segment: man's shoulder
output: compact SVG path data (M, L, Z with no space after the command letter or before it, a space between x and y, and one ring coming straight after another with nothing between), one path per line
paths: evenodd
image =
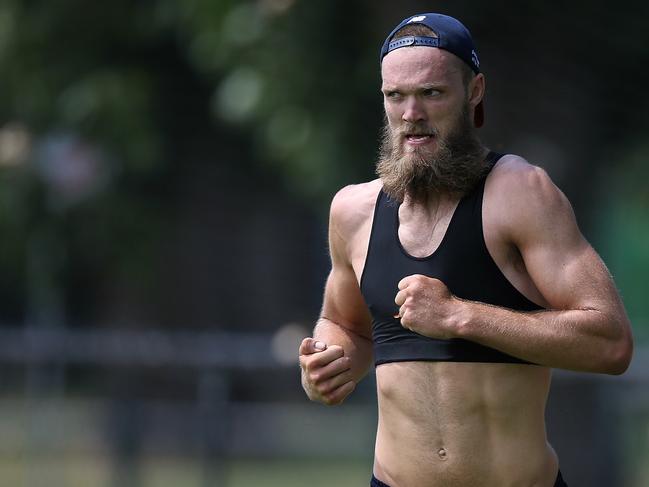
M542 168L531 163L521 156L514 154L505 154L499 159L491 173L489 178L495 178L501 180L506 183L517 182L515 181L522 182L523 179L531 177L541 172L545 173Z
M376 198L380 189L382 188L382 181L377 177L376 179L366 182L356 184L352 184L345 186L339 190L337 192L334 196L333 200L344 200L350 198L355 199L372 197Z
M522 197L526 199L545 198L554 193L557 189L547 172L542 168L529 162L523 157L513 154L506 154L500 158L488 177L485 190L489 195L507 199L511 202L511 198Z
M565 211L571 211L570 205L566 198L553 182L550 177L544 169L529 162L520 156L508 154L501 158L490 173L486 181L483 208L483 216L490 225L504 225L508 227L515 225L521 228L528 227L532 220L540 220L546 216Z
M332 200L330 214L330 224L335 225L345 234L357 228L372 217L378 194L382 187L381 179L376 179L365 183L349 185L344 187L337 192Z

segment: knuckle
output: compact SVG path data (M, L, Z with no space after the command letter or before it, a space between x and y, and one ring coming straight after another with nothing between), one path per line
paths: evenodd
M332 398L330 394L325 394L321 395L321 402L325 404L326 405L332 405Z
M323 398L326 400L326 404L334 406L341 404L348 395L352 392L354 384L348 382L339 387L334 390L327 393L323 394Z
M335 389L335 385L330 381L327 382L319 385L318 388L320 394L324 396L328 395L333 393Z
M325 397L326 404L332 406L339 405L342 401L343 398L338 395L334 393L330 394L327 394Z
M315 391L320 401L323 402L327 400L327 392L320 391L319 389Z
M344 369L347 365L349 361L348 357L343 356L335 360L335 364L336 369Z
M309 372L313 369L314 366L312 360L305 356L301 356L300 359L300 364L302 365L303 369Z
M323 396L329 393L330 392L330 388L328 386L326 380L325 382L314 384L314 386L317 390L319 394Z

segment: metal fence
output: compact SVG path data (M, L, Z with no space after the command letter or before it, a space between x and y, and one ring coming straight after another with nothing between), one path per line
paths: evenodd
M333 409L310 403L300 396L296 360L282 360L271 345L277 336L256 333L143 331L23 328L0 328L0 361L5 371L0 398L0 457L11 458L19 449L25 471L20 480L24 486L73 485L65 479L30 467L40 459L52 455L90 453L109 462L110 486L143 486L141 467L147 458L192 457L194 485L229 485L228 462L243 458L269 459L350 458L365 464L369 473L376 416L372 375L343 407ZM549 435L570 485L637 487L647 485L646 458L649 454L649 349L637 350L631 369L621 378L556 371L548 407ZM289 384L295 394L290 397L241 394L246 377ZM168 380L184 383L181 393ZM294 350L293 343L286 343L287 350ZM7 482L0 471L0 484Z

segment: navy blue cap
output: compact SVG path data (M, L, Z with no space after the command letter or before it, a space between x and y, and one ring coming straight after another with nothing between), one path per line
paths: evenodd
M424 13L408 17L395 27L385 40L381 49L380 60L381 62L386 54L398 48L421 45L440 48L452 53L464 61L476 74L480 72L480 65L471 34L461 22L454 18L446 15L434 13ZM395 33L408 24L419 24L427 26L435 32L438 37L409 36L391 40Z
M423 13L410 16L399 23L386 38L382 46L380 54L380 63L389 52L403 47L420 46L434 47L448 51L460 58L472 69L475 74L480 73L480 63L472 37L469 31L461 22L454 18L446 15L435 13ZM427 26L436 33L438 37L420 36L407 36L393 40L393 36L401 29L408 24L419 24ZM484 106L482 100L476 107L474 115L474 123L477 128L484 124Z

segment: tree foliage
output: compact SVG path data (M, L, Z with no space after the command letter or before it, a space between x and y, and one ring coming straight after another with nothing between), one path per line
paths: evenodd
M86 285L119 275L148 284L155 282L156 242L174 222L178 196L177 180L190 159L223 167L224 175L237 173L294 196L302 204L324 209L332 193L342 185L370 178L382 116L379 83L378 46L393 23L412 12L401 7L367 2L276 0L119 0L89 4L80 0L4 0L0 5L0 253L2 301L8 317L21 318L31 287L47 289L49 281L83 296ZM556 140L570 165L569 192L597 208L593 188L581 185L575 174L609 165L621 148L636 147L647 128L647 98L641 96L649 74L643 63L649 44L642 22L648 8L630 1L611 11L590 2L573 2L558 11L538 2L494 4L467 1L438 3L440 10L463 18L479 41L489 81L486 138L496 146L515 149L522 140ZM647 176L646 165L639 164L630 172L617 172L613 200L625 199L639 212L646 210L643 189L625 183ZM46 242L54 242L48 272L29 271ZM640 150L620 159L646 159L646 151ZM412 11L430 9L426 2L411 2Z

